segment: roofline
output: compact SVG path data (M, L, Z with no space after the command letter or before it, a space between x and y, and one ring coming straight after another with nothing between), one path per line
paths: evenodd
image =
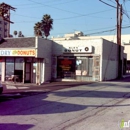
M13 37L7 37L3 39L14 39L27 38L37 38L35 37L29 36L31 37L15 37L17 38Z

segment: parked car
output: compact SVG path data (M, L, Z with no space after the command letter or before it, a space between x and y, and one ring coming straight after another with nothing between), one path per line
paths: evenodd
M3 86L4 85L0 84L0 95L3 91Z

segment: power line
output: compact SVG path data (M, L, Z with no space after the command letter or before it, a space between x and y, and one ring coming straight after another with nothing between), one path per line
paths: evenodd
M54 19L56 20L60 20L71 19L76 18L83 17L96 14L101 13L107 12L108 11L112 11L110 10L105 10L103 11L96 12L94 13L86 14L78 16L69 17L58 19Z
M109 32L117 30L115 29L117 28L113 29L107 30L96 32L90 33L86 35L92 35L96 34ZM130 26L126 26L124 27L121 28L124 29L130 28Z
M111 32L116 30L116 28L111 29L102 31L101 31L90 33L84 35L87 36L98 34L104 33ZM125 26L121 28L124 29L130 28L130 24L129 26ZM57 33L55 34L50 34L53 35L61 35L66 33ZM82 31L85 32L87 31ZM74 32L69 32L72 33ZM88 31L90 31L89 29Z
M21 16L24 17L32 18L37 19L35 18L41 19L37 17L33 17L24 15L13 13L10 14Z
M46 5L36 6L35 7L30 7L30 5L34 5L37 4L36 2L35 4L21 4L21 5L15 5L15 6L23 6L24 5L26 6L27 5L28 6L29 5L29 8L39 8L39 7L42 7ZM68 3L71 3L79 0L72 0L72 1L68 1L68 2L57 3L52 5L61 5L61 4L68 4ZM25 9L28 8L28 7L24 7L19 9ZM53 2L54 2L54 1ZM56 2L56 1L55 1ZM39 5L39 4L38 4Z
M111 32L116 30L116 28L112 28L114 29L105 30L96 32L89 33L84 35L86 36L87 35L91 35L104 33ZM130 28L130 24L129 26L125 26L121 28L124 29ZM60 34L58 35L62 34L66 34L64 33L58 33L56 34L51 34L53 35L57 35ZM91 30L86 30L89 31ZM82 31L85 32L87 31ZM74 32L69 32L72 33Z
M81 15L81 14L70 11L62 9L48 5L38 2L31 0L27 0L33 2L34 3L46 6L50 8L52 8L62 11L72 13L72 14L76 14Z
M116 7L105 2L101 0L98 0L101 2L111 7L116 8Z
M60 20L71 19L76 18L83 17L96 14L103 13L108 11L112 11L110 10L104 10L102 11L96 12L82 15L78 16L69 17L56 19L54 17L54 20ZM14 13L11 13L11 14L20 16L25 17L32 18L36 18L40 19L42 18L28 16Z

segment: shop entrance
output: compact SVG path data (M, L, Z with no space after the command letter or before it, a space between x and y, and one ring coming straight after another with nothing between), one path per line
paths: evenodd
M26 62L25 65L25 83L31 83L31 63L30 62Z

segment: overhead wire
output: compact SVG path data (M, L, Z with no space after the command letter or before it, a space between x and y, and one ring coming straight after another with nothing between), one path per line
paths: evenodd
M116 29L117 28L113 29L102 31L92 33L86 34L88 35L92 35L102 33L110 32L111 31L115 31ZM127 27L122 27L122 29L130 28L130 26L125 26Z
M80 16L72 16L73 17L59 18L59 19L54 19L54 20L65 20L65 19L73 19L73 18L85 17L85 16L94 15L95 14L103 13L108 11L112 11L110 9L109 10L103 10L104 11L94 12L94 13L84 14L84 15L80 15ZM22 17L28 17L28 18L38 18L38 17L32 17L32 16L21 15L22 14L10 13L14 15L22 16ZM92 17L92 16L91 17ZM40 18L39 19L40 19Z
M29 8L39 8L39 7L42 7L46 5L40 5L40 6L36 6L37 3L34 4L23 4L23 5L16 5L16 6L23 6L24 5L25 6L27 5L28 6L29 5L30 6L31 5L32 6L33 5L36 5L32 7L29 7ZM79 0L72 0L72 1L68 1L68 2L57 3L52 5L61 5L61 4L67 4L72 2L74 2ZM28 7L23 7L19 9L25 9L28 8ZM38 4L39 5L39 4Z
M27 0L32 2L35 3L46 6L47 7L56 9L61 11L68 12L74 14L81 15L81 14L74 12L62 9L55 7L45 4L38 2L37 2L33 0Z
M101 11L95 13L85 14L81 14L74 12L73 12L66 10L58 8L48 5L34 1L35 0L27 0L32 2L35 3L42 5L41 4L44 6L45 6L56 9L67 12L75 14L77 14L77 16L68 17L64 18L56 19L54 20L60 20L69 19L81 17L87 16L100 13L108 11L109 11L111 10ZM96 34L103 33L113 31L116 29L112 29L110 30L103 31L101 32L97 32L98 33ZM16 14L15 15L23 16L24 17L35 18L37 17L33 17L22 15ZM92 35L96 33L96 32L94 33L88 34L91 35ZM126 14L125 10L124 13ZM113 7L115 8L114 5ZM101 1L102 0L100 0L100 1ZM110 0L110 1L111 1L112 0Z
M129 20L130 23L130 17L128 13L125 5L125 1L123 2L125 9L125 11L123 8L123 13L126 15Z
M100 31L96 32L92 32L92 33L85 34L85 36L88 36L96 34L100 34L114 31L116 30L116 26L115 28L107 30ZM125 26L121 28L123 29L130 28L130 24L129 26ZM60 34L58 35L62 34L66 34L64 33L56 33L58 34L51 34L54 35ZM84 32L86 32L85 30ZM70 33L72 33L71 31ZM88 31L88 30L87 29L87 31Z

